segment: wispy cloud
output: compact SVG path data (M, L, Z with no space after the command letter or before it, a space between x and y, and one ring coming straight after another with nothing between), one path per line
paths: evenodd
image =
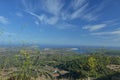
M16 34L14 33L8 32L4 32L3 35L10 36L14 36Z
M52 25L56 24L59 20L60 19L56 16L46 19L46 21L47 23Z
M89 7L91 3L87 0L71 0L70 3L65 3L68 1L60 0L38 0L34 3L30 2L32 1L23 0L22 2L25 8L25 11L31 15L35 17L36 17L35 24L37 20L37 26L39 21L39 24L43 23L44 24L52 25L56 26L56 24L60 24L60 22L63 22L67 24L68 21L71 21L76 19L88 21L93 21L97 19L100 15L100 11L106 6L108 0L106 1L102 1L101 3L91 7ZM91 25L92 27L87 29L91 30L89 31L94 31L100 29L101 29L107 25L103 24L99 24L97 25Z
M115 42L120 42L120 30L115 30L111 31L101 32L91 33L91 35L98 37L103 40L106 40L112 42L110 41Z
M104 10L104 9L111 0L107 0L103 1L105 0L101 1L102 2L96 5L94 5L90 7L90 3L91 4L89 1L85 0L75 0L71 3L74 4L73 9L74 9L72 13L72 15L71 13L69 17L73 18L71 19L76 19L77 18L82 19L88 21L94 21L98 19L101 15L102 14L102 10Z
M80 8L82 6L88 1L84 0L73 0L73 3L72 1L71 6L74 8L72 9L76 9L75 10Z
M30 11L26 11L26 12L35 17L41 22L43 21L43 23L46 18L46 16L44 15L38 15L35 13Z
M44 13L44 12L52 15L57 16L60 14L62 9L64 5L62 1L63 0L37 0L33 3L32 1L26 0L22 0L22 2L24 6L27 11L36 12L36 10L39 11L43 11L40 13Z
M102 1L100 2L102 3L92 6L94 7L87 8L86 11L82 17L82 18L87 20L90 21L94 21L98 19L101 15L102 14L102 10L104 10L104 9L111 0L104 0Z
M14 33L3 31L0 30L0 36L10 36L8 37L13 36L17 34Z
M34 24L39 25L39 22L37 21L34 22L36 23Z
M55 16L53 17L48 18L47 15L43 14L39 15L33 12L27 11L27 12L38 19L40 21L36 21L38 22L48 24L52 25L56 24L59 19L57 19L59 18Z
M63 9L64 4L63 4L62 0L44 0L44 5L43 6L45 7L43 7L46 12L47 10L47 12L52 14L55 15L59 15L59 12L60 14L62 7Z
M20 12L16 12L16 16L21 17L25 16Z
M114 30L116 31L104 32L90 33L93 35L101 35L99 36L104 35L102 36L107 35L120 35L120 30Z
M6 31L4 27L0 27L0 36L10 36L8 37L16 35L16 33Z
M57 27L62 30L67 29L72 29L76 27L77 26L67 23L60 23L62 24L58 24Z
M3 24L8 24L8 19L6 17L2 16L0 16L0 23Z
M99 24L95 25L88 25L83 27L83 29L89 30L90 32L95 31L102 29L108 25L106 24Z
M85 10L88 6L88 4L86 4L84 5L80 8L72 13L70 17L72 18L70 19L74 19L79 18L83 15Z
M25 7L26 8L25 11L31 15L35 17L36 17L37 20L34 20L40 23L38 24L43 23L41 24L55 25L60 19L59 15L60 15L62 7L63 7L63 2L62 4L61 0L40 0L41 2L42 3L38 5L42 5L41 8L39 8L40 6L36 9L36 8L37 7L33 4L29 2L28 4L25 0L23 0L23 4ZM43 11L40 13L36 13L36 10L38 11Z
M82 19L83 15L85 15L86 12L89 8L89 2L86 0L72 0L69 2L71 3L67 5L68 7L64 9L63 9L61 14L63 19L68 20L81 19Z
M39 2L43 0L35 0L33 3L33 0L21 0L23 5L25 8L25 10L32 11L34 11L40 9L40 7L38 6L42 5L40 3L42 2Z
M83 16L82 18L87 20L88 21L94 21L98 19L99 15L95 15L92 13L88 13L84 15Z

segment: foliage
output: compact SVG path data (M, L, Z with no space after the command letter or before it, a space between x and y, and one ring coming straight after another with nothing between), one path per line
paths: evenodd
M59 71L60 75L58 78L73 78L68 80L79 79L85 79L91 77L98 79L104 77L105 77L106 80L110 80L109 75L116 74L116 71L112 70L106 67L111 64L118 65L120 65L120 58L119 56L115 56L101 55L103 53L96 53L84 55L74 53L70 52L58 51L52 52L52 50L50 55L48 51L47 54L43 51L40 51L36 49L32 50L33 49L22 49L17 53L16 53L9 55L1 55L0 58L0 68L1 72L3 71L8 73L4 76L6 76L8 80L12 79L13 80L34 80L41 76L44 77L49 80L51 79L53 80L53 76L52 75L54 71L56 68L60 70L60 71L63 70L69 72L67 73L61 74ZM50 68L52 67L53 69ZM1 78L1 74L0 76Z
M29 80L38 78L39 76L43 76L47 78L52 79L52 78L51 74L47 71L43 69L43 68L39 63L38 65L39 59L39 55L33 56L31 59L31 56L27 51L23 49L24 50L20 50L20 54L19 55L15 55L15 62L17 62L15 66L14 64L14 70L9 74L5 76L9 77L8 80L12 78L14 80Z

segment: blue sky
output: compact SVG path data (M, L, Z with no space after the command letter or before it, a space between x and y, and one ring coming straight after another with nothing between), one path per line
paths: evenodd
M86 45L107 46L120 46L120 0L0 0L0 43L3 44L21 44L25 43L36 44L59 45L74 45L78 46L82 45Z

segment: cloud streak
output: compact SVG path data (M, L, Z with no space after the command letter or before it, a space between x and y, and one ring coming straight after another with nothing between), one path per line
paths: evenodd
M71 5L73 8L75 10L79 8L84 5L87 1L85 0L73 0L71 4Z
M38 0L34 3L31 2L33 1L29 1L23 0L22 2L25 8L25 11L36 18L35 23L37 20L37 25L38 25L42 23L43 24L49 25L53 25L56 26L56 25L61 23L62 22L66 23L67 25L69 20L69 22L77 19L82 20L89 21L93 21L97 19L100 15L101 14L97 12L100 12L106 5L108 0L106 1L101 1L101 3L97 5L90 7L89 7L91 3L89 1L85 0L70 0L70 3L66 3L66 1L62 0ZM101 25L93 25L93 27L89 28L87 28L91 31L93 31L104 28L107 25L103 24L99 24ZM38 23L39 21L39 24Z
M59 19L57 19L59 18L55 16L53 17L48 18L47 16L43 14L39 15L35 13L28 11L27 12L38 19L40 21L36 21L44 24L48 24L53 25L57 23Z
M81 8L80 8L71 14L70 18L71 16L71 20L72 19L80 18L83 14L85 10L88 6L88 4L83 5Z
M120 30L116 30L114 31L106 32L102 32L92 33L92 35L100 35L98 36L104 35L102 36L107 35L120 35Z
M75 28L76 26L71 24L65 23L60 23L62 24L58 24L57 27L62 30Z
M16 12L16 16L21 17L21 19L24 15L22 13L18 12Z
M61 0L44 0L44 5L43 6L44 10L48 12L49 13L53 14L54 15L59 15L59 13L60 13L62 8L63 8L64 5Z
M99 30L104 28L108 25L104 24L99 24L95 25L88 25L83 27L83 29L89 30L90 32Z
M17 34L14 33L2 31L0 29L0 36L10 36L8 37L13 36Z
M0 16L0 23L3 24L8 24L8 19L6 17L2 16Z

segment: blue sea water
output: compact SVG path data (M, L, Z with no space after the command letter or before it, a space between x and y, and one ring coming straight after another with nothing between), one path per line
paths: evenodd
M66 50L75 52L80 53L88 53L100 51L109 50L120 50L120 47L110 47L96 46L78 46L64 45L40 45L34 44L36 45L30 44L28 45L1 45L0 48L1 46L4 47L29 47L36 48L34 47L41 49L43 49L48 48L54 50L55 49L64 50L62 49ZM68 49L69 49L70 50L68 50Z

